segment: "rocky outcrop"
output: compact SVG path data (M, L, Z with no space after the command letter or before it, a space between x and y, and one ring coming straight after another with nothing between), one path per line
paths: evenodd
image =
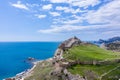
M79 45L83 43L81 40L74 36L74 37L64 41L61 43L55 53L54 57L54 61L58 61L63 60L63 55L64 51L65 51L71 48L71 47Z
M108 44L105 44L106 49L109 50L120 52L120 41L116 41Z
M63 59L63 55L64 51L69 49L74 46L76 46L82 44L82 41L76 37L74 35L74 37L64 41L61 43L56 51L54 56L54 60L62 60Z
M100 46L100 48L106 49L106 47L105 43L102 43Z
M6 78L8 79L4 79L7 80L17 80L14 78Z
M74 46L77 46L84 43L79 39L76 37L72 37L74 38L71 38L67 40L66 40L60 44L58 48L55 53L53 60L54 67L55 66L56 66L54 70L55 71L50 72L52 73L52 76L57 76L62 78L62 80L86 80L84 78L79 75L74 75L69 72L66 68L68 68L65 66L69 66L71 63L64 61L63 54L64 52Z
M75 45L79 45L81 42L81 40L76 37L72 37L74 38L71 38L61 43L59 47L60 49L65 50L70 48Z

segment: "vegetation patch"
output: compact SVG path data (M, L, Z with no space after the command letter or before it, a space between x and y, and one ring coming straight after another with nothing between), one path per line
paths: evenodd
M120 67L118 67L118 68L114 70L106 75L102 77L102 80L116 80L120 79Z
M90 80L90 76L93 80L96 79L98 79L104 74L110 71L112 72L109 73L104 76L103 75L103 80L108 80L108 77L113 76L112 78L116 78L114 77L118 75L119 79L120 78L119 73L120 75L120 68L118 68L115 70L111 71L111 70L119 66L120 67L120 64L112 64L110 65L103 65L99 66L95 65L78 65L70 66L72 67L68 68L68 71L72 73L73 74L79 74L79 75L88 77Z
M75 75L78 74L89 80L115 80L120 78L119 73L120 75L120 63L114 63L114 60L119 59L120 59L120 53L116 52L109 51L98 47L98 46L90 44L85 44L87 45L83 44L85 45L74 46L71 48L65 51L65 54L64 52L63 56L65 59L66 60L70 62L81 61L85 62L86 60L87 62L94 61L111 61L109 62L113 61L112 63L108 64L101 65L97 65L81 64L77 64L71 65L69 68L68 66L68 71Z
M54 68L52 64L53 63L51 63L47 61L43 61L43 62L38 63L36 67L35 67L31 76L25 79L26 80L51 80L52 77L48 75L50 74L50 73Z
M66 60L73 60L76 61L74 60L87 61L91 61L95 60L98 61L111 60L120 58L120 53L116 52L109 51L98 47L99 46L88 44L89 45L85 45L75 46L71 48L67 51L66 50L63 56Z

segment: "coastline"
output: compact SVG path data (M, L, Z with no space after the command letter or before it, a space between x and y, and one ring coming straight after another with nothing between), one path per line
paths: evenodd
M31 63L34 65L29 69L23 71L19 73L12 77L3 79L4 80L23 80L28 77L31 76L32 73L34 69L37 65L39 63L43 62L45 60L39 60ZM47 58L49 59L45 59L48 60L53 58Z
M16 74L16 76L10 78L4 79L7 80L23 80L31 76L34 71L34 70L36 67L38 63L42 63L43 61L52 62L53 60L54 64L54 68L56 68L50 73L54 76L59 75L60 72L61 74L62 69L65 75L66 73L70 79L74 79L74 78L75 77L75 79L79 79L81 80L80 78L82 77L74 75L73 75L66 70L65 68L64 71L62 65L59 65L61 64L57 62L60 61L63 59L63 55L62 55L64 50L70 48L74 45L77 45L81 42L78 38L74 37L72 38L71 38L67 41L65 41L62 43L60 45L56 50L54 56L50 58L43 60L39 60L32 63L33 64L32 68L26 70L20 73ZM83 80L85 79L81 79ZM63 65L64 67L64 64Z
M17 74L27 70L27 69L31 69L33 66L32 62L34 61L34 60L29 60L30 58L28 57L30 57L32 58L30 59L35 58L35 62L36 61L38 60L40 60L38 61L45 60L54 56L54 53L60 43L61 42L4 42L6 43L1 43L0 46L1 44L0 48L1 46L0 52L1 52L0 56L1 54L0 59L0 66L1 64L0 71L1 71L0 74L0 80L4 80L3 79L5 80L7 78L11 78L17 75ZM7 57L3 58L3 55ZM19 47L14 47L17 46ZM10 47L9 49L7 48ZM43 46L44 45L46 46Z
M45 61L49 62L53 62L54 64L54 68L52 72L49 74L53 74L51 75L56 76L57 74L57 78L58 80L58 76L61 72L63 69L64 76L66 74L69 76L65 78L70 78L71 80L74 79L74 78L80 80L78 79L83 80L85 80L80 76L72 75L71 73L66 70L68 69L64 69L64 66L66 66L68 63L66 64L65 62L65 65L64 64L60 64L59 61L63 60L63 53L65 49L69 49L70 48L74 45L77 45L82 42L77 38L75 37L72 38L71 38L66 41L65 41L59 45L59 46L56 50L53 57L49 58L45 60L42 60L33 62L33 67L30 69L28 69L20 73L16 74L16 76L6 79L4 80L23 80L31 76L34 71L34 70L37 66L38 63L41 63Z
M82 45L89 46L88 48L88 49L87 49L89 52L89 49L92 50L95 50L90 48L89 48L90 47L92 47L96 49L97 51L94 53L99 53L98 51L103 51L100 49L95 47L98 47L90 43L82 42L77 38L75 37L73 38L71 38L67 40L60 44L60 45L57 49L53 57L43 60L39 60L32 63L34 65L31 68L24 71L20 73L16 74L16 76L6 79L4 80L40 80L38 79L47 80L59 80L57 79L62 80L84 80L89 79L89 77L89 76L85 75L85 76L78 73L76 74L72 74L72 72L70 72L68 68L70 68L75 65L90 65L99 67L97 65L101 66L101 65L105 66L103 65L108 65L108 64L110 65L114 63L119 63L120 61L119 59L114 59L113 61L111 58L111 56L110 57L100 58L100 59L98 62L97 59L99 59L99 58L91 59L91 56L90 58L90 62L89 59L81 61L81 59L74 57L77 59L71 59L71 61L69 60L69 55L71 56L68 51L68 48L70 51L70 48L75 46L75 49L77 46L77 50L79 47L80 49ZM95 77L91 76L90 77L92 77L91 79L92 80L93 77L94 79L100 79L98 78L102 75L95 75ZM89 72L91 72L92 70L91 71L87 70L87 72L85 74L87 73L91 75ZM111 72L111 70L108 71L102 72L106 74L106 72ZM67 56L68 58L62 54L67 54L68 56ZM81 54L80 56L79 56L75 54L75 56L77 56L81 58ZM31 60L32 60L32 58L28 58ZM117 68L112 69L111 67L112 71L113 70ZM111 59L112 61L110 61L109 58ZM105 52L104 49L103 52ZM82 57L83 59L84 57L84 56ZM108 58L108 60L105 59ZM95 71L93 69L93 71L93 72ZM93 75L95 74L93 73L92 75ZM78 46L81 45L80 47ZM68 52L63 52L66 51ZM107 51L106 52L108 55ZM100 53L103 54L102 52ZM102 57L104 56L99 56ZM83 50L82 48L81 50ZM77 53L76 51L75 53ZM112 55L114 54L110 54ZM86 70L85 68L84 70ZM84 46L83 47L84 49ZM115 55L116 57L116 54ZM76 71L77 73L77 70ZM84 72L83 73L84 75Z

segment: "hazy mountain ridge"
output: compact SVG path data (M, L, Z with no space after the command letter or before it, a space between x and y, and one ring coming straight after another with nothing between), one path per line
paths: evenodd
M107 40L99 39L99 41L95 41L92 43L96 44L99 44L101 48L103 48L109 50L115 51L119 52L120 50L120 37L112 37L114 38L110 38Z
M116 37L110 38L106 40L100 39L98 41L94 41L94 43L99 43L100 44L105 43L106 44L111 43L116 41L120 41L120 37L118 36Z

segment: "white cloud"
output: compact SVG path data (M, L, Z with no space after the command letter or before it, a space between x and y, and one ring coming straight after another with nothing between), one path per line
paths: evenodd
M51 26L51 28L37 31L41 33L47 33L45 34L52 33L64 33L65 31L65 33L69 32L70 33L74 32L79 33L82 31L88 33L86 32L87 30L90 31L88 30L93 31L91 30L95 31L99 29L99 30L103 30L99 33L104 34L108 32L109 32L109 29L114 30L112 31L111 32L115 31L114 32L116 32L116 30L119 30L120 28L117 26L120 26L120 24L114 24L114 26L110 24L100 25L93 25L81 26L77 25L79 26L68 24L70 25L55 25Z
M50 3L46 5L41 4L37 5L38 4L22 4L21 1L19 1L15 4L10 4L13 6L17 8L28 10L35 10L37 11L33 14L39 14L34 16L41 18L39 19L46 18L48 16L54 16L54 17L50 19L53 20L53 23L50 24L53 24L49 26L53 26L55 27L51 27L44 30L39 30L39 32L44 33L59 33L66 32L79 31L89 29L99 29L105 28L109 29L115 28L120 29L120 22L119 24L120 18L120 0L110 0L107 2L106 0L106 3L102 3L102 5L97 6L100 2L102 0L43 0L46 1L50 1L51 3L47 2ZM40 11L44 11L47 12L44 10L48 10L47 15L45 14L40 14ZM112 33L116 31L108 31L110 32L106 32L106 34ZM58 3L68 4L65 6L63 6ZM94 9L93 7L95 6L97 7ZM91 9L88 9L88 7L91 7ZM40 8L39 10L40 6L42 6L41 9ZM60 17L55 17L58 16ZM102 2L104 2L103 0ZM53 3L55 4L52 4ZM87 26L84 26L85 25Z
M66 21L62 22L65 24L75 24L80 22L82 21L78 19L75 19Z
M29 7L33 8L34 7L39 7L40 5L35 3L33 4L29 3L25 4Z
M110 27L107 25L102 26L100 25L95 25L87 26L83 26L69 25L55 25L51 27L51 28L43 30L39 30L38 32L43 33L56 33L69 32L75 32L73 31L77 32L76 31L80 32L80 30L92 29L96 29Z
M45 10L50 10L52 8L52 4L47 4L49 5L45 5L41 8Z
M55 3L64 3L68 1L66 0L50 0L50 2Z
M88 11L88 13L84 15L84 18L90 23L111 23L120 21L120 14L119 16L120 12L120 0L115 0L101 7L96 11L94 10L92 11Z
M66 13L72 13L75 14L73 13L84 12L79 9L80 8L75 9L68 7L57 6L56 9L56 10L63 11Z
M68 23L66 24L72 24L77 23L82 24L83 21L85 21L91 24L98 24L103 23L110 24L111 22L111 26L113 24L119 24L120 18L119 13L120 15L120 5L119 7L120 3L120 0L116 0L112 1L102 6L97 10L88 10L84 11L87 13L83 13L79 16L80 15L74 16L72 16L76 19L69 19L59 20L64 24ZM56 7L56 10L62 10L70 12L70 9L67 7L63 7L60 6ZM75 12L74 9L73 12Z
M83 21L84 20L82 16L78 16L74 14L74 15L69 16L65 17L60 18L62 17L55 19L53 19L53 24L60 24L65 25L69 25L78 24L76 25L80 24L81 25Z
M88 8L86 7L90 6L94 6L100 3L100 0L50 0L51 3L66 3L71 5L72 6L76 6Z
M60 16L60 13L56 12L48 12L53 16Z
M88 6L92 6L92 7L100 3L100 1L98 0L77 0L73 1L75 0L70 0L72 5L75 6L77 6L87 8Z
M110 30L100 33L103 35L115 36L119 36L120 32L120 31L113 30L109 31Z
M17 3L11 3L11 6L21 9L29 10L29 9L26 5L21 3L21 1L17 1Z
M40 19L45 18L47 16L45 15L40 15L36 14L35 16L36 16Z
M57 10L65 10L70 8L67 7L57 6L56 9Z
M87 28L85 27L73 26L69 25L66 25L62 26L58 26L60 27L54 26L50 28L52 29L40 30L37 32L46 33L57 33L67 31L80 30L85 29L83 28Z

